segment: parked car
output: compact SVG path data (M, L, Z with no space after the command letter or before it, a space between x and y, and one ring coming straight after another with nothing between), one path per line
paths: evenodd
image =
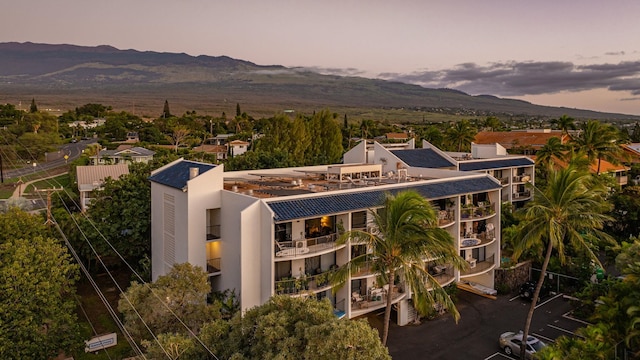
M521 331L517 333L513 332L506 332L500 335L499 340L499 344L504 353L508 355L514 355L519 356L522 342L523 333ZM537 338L533 336L529 335L527 338L527 344L525 357L528 359L533 359L535 353L540 351L547 345Z
M528 281L521 285L519 290L519 294L521 298L526 299L532 301L535 290L536 284L537 286L537 281ZM551 286L544 281L539 295L538 300L539 301L551 295Z

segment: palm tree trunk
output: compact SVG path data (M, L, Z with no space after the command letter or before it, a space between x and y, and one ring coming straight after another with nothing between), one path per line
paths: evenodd
M390 318L392 305L392 298L394 282L395 272L392 266L389 272L388 292L387 295L387 302L385 310L385 314L383 328L382 343L385 347L386 345L388 335Z
M601 159L602 158L598 157L597 175L601 174L600 173L601 163Z
M546 270L548 266L553 248L553 243L549 238L547 249L541 271L533 296L530 308L527 316L523 333L521 348L520 359L525 360L525 354L526 344L534 312L537 302L546 274Z

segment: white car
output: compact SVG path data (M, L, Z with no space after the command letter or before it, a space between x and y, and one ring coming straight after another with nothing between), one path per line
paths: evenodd
M504 353L508 355L519 355L521 347L523 334L521 330L519 333L511 332L506 332L500 335L499 340L499 344ZM533 359L534 354L542 350L546 345L542 341L537 338L533 336L529 335L527 339L526 356L527 359Z

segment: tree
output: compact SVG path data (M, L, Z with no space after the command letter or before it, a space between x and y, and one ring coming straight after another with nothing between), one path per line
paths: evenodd
M469 150L471 142L473 141L477 132L475 128L471 124L467 119L456 122L446 130L445 135L446 140L452 148L459 152L465 150Z
M536 154L536 165L542 165L547 169L555 157L557 159L563 159L566 149L559 137L551 137L547 142Z
M583 124L580 135L572 141L572 145L576 147L586 155L590 162L597 160L598 164L597 169L597 174L600 174L600 166L603 159L617 165L623 153L618 143L619 135L617 129L610 125L601 123L595 120L591 120Z
M496 117L494 116L489 116L485 119L484 123L484 127L489 129L490 127L491 131L495 131L503 126L502 122Z
M183 264L175 264L168 274L160 277L152 284L141 284L134 281L126 292L122 294L118 304L118 310L122 313L126 327L135 338L139 339L148 340L152 338L147 326L156 334L166 333L187 335L191 333L198 334L203 324L220 318L219 304L208 305L207 300L207 295L211 290L207 273L201 268L187 263ZM143 319L146 325L142 323L138 315Z
M573 118L566 115L563 115L557 119L553 119L550 123L555 124L558 129L562 130L562 134L568 134L568 130L571 129L575 129L574 119Z
M238 102L236 105L236 117L240 117L242 113L241 110L240 105Z
M457 322L459 314L447 293L425 267L425 259L434 259L439 264L450 264L459 269L465 269L466 263L457 253L453 239L449 233L437 227L438 222L436 213L431 203L414 191L406 191L395 195L386 195L383 208L376 212L372 210L376 232L370 232L351 230L341 236L337 243L343 244L350 240L366 243L371 253L357 256L342 266L333 274L331 282L338 286L343 285L350 274L364 266L367 260L373 263L373 267L379 275L382 283L387 284L389 290L385 312L382 343L386 344L390 319L392 302L391 290L394 286L396 275L403 276L406 284L412 289L414 305L420 314L425 315L431 312L435 303L442 305L453 314Z
M43 225L45 219L11 208L6 214L0 214L0 282L0 357L4 359L45 359L55 357L61 350L68 351L76 350L80 345L79 329L75 313L76 304L71 295L75 293L75 282L78 277L78 267L72 261L68 253Z
M31 104L30 107L30 113L34 113L38 112L38 108L35 101L35 98L32 98Z
M328 300L319 301L314 298L295 298L288 296L274 296L267 303L248 310L244 315L238 314L232 319L227 330L219 323L204 327L202 337L205 343L214 342L209 348L219 350L219 358L232 359L366 359L390 359L387 349L381 344L376 331L363 320L343 321L335 317L332 306Z
M163 118L169 118L173 116L170 111L168 100L165 100L164 106L163 109L161 116Z
M171 141L175 148L176 153L177 152L179 146L185 144L185 142L188 138L190 134L190 130L185 127L186 126L178 125L172 131L171 135L169 136Z
M104 242L103 236L130 262L136 264L150 253L151 235L151 229L150 184L148 180L151 170L151 165L137 163L130 165L130 173L122 176L118 179L107 178L102 189L95 193L94 201L87 212L87 216L99 231L99 234L95 228L86 221L82 221L81 224L87 236L102 257L115 256L111 248ZM84 239L79 239L79 248L85 243Z
M560 262L565 264L565 256L567 245L575 250L588 256L599 263L597 258L593 251L593 247L599 239L610 240L610 236L600 231L606 221L612 220L606 213L612 208L605 200L607 189L593 179L587 172L580 172L571 166L565 169L550 171L547 186L544 190L533 187L534 199L525 206L521 222L515 237L514 257L518 258L525 250L543 245L546 249L540 275L534 292L533 299L538 299L551 256L554 251ZM532 302L525 322L523 338L527 338L536 304L536 300ZM522 343L521 355L524 360L526 342Z

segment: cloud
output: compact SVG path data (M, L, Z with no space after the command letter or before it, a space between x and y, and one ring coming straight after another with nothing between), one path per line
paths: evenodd
M619 51L615 52L606 52L605 55L610 56L618 56L625 55L625 52L623 51Z
M313 67L301 67L296 69L302 70L309 71L325 75L349 76L360 76L366 73L361 70L354 68L335 68Z
M434 71L427 70L405 74L395 73L381 73L378 78L415 84L431 88L451 88L460 90L473 95L482 94L490 94L500 96L517 96L547 94L563 92L573 92L597 89L607 89L611 91L622 91L629 92L633 95L640 95L640 61L621 62L617 64L605 64L577 65L571 62L550 61L546 62L535 61L521 62L509 61L480 65L473 63L462 63L450 69Z

